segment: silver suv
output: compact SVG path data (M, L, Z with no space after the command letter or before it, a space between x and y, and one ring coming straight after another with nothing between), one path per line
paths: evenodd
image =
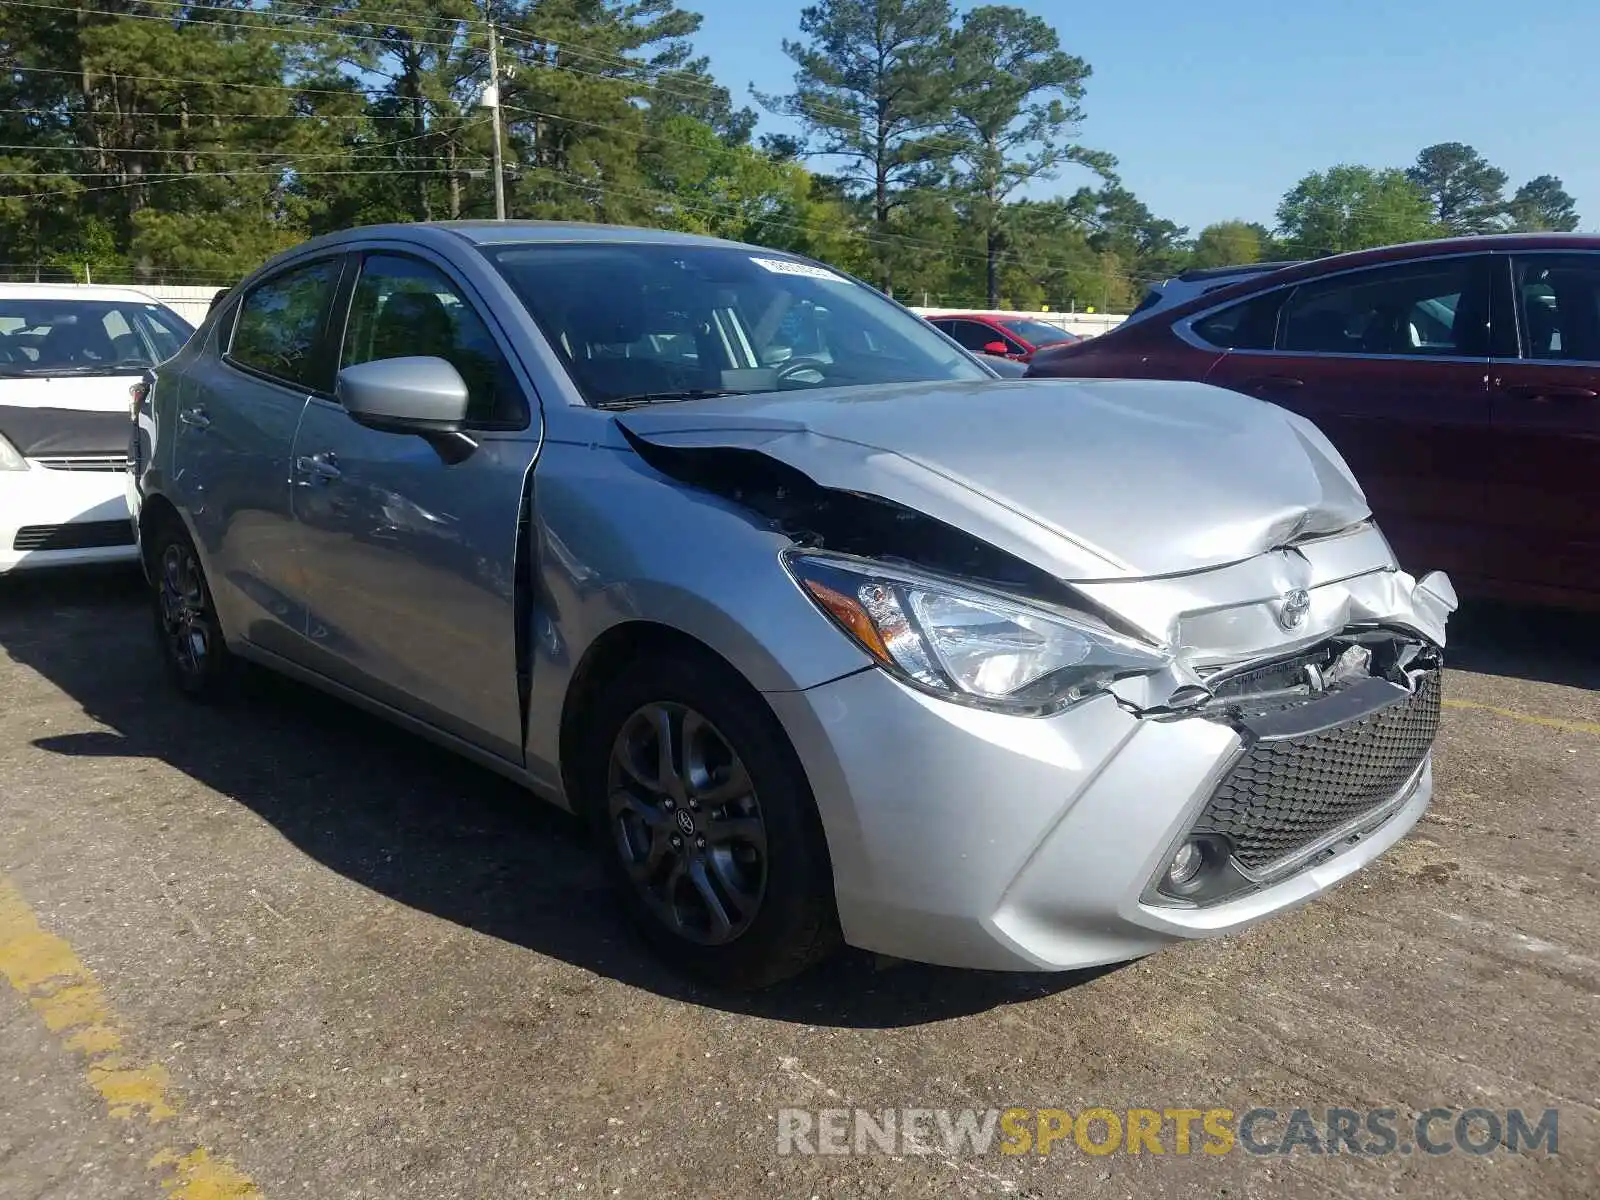
M1428 805L1449 581L1401 573L1344 463L1309 422L1263 402L1194 383L1003 381L945 336L868 287L793 255L659 231L506 223L361 229L311 242L276 259L227 295L180 355L158 368L134 415L136 522L166 666L186 694L212 696L244 658L334 692L508 776L587 818L616 885L645 934L678 965L725 984L761 985L799 970L842 941L895 956L984 969L1065 969L1135 957L1173 940L1228 932L1319 893L1400 839Z

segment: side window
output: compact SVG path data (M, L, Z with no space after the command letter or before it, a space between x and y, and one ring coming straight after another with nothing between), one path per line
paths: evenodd
M1279 328L1278 348L1290 352L1417 356L1487 356L1487 276L1481 258L1452 258L1371 270L1306 284L1295 289L1285 305Z
M231 361L281 381L311 389L325 388L328 380L319 378L318 350L326 315L339 280L341 260L336 258L316 261L278 274L255 286L242 300L228 352Z
M1195 335L1213 348L1234 350L1269 350L1273 348L1278 314L1286 293L1279 290L1239 302L1195 321L1192 328Z
M1551 361L1600 362L1600 256L1576 255L1532 255L1515 259L1514 274L1523 357Z
M1001 335L988 327L972 321L955 321L947 330L954 339L968 350L981 354L985 346L991 342L1004 341Z
M367 255L352 299L341 358L341 367L390 358L416 356L443 358L454 365L469 388L468 422L474 425L521 429L527 424L527 408L520 384L481 317L442 272L421 260L392 255Z

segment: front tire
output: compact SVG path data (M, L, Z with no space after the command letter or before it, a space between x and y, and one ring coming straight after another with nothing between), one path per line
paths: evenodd
M708 656L674 653L646 657L600 688L588 721L580 765L582 797L607 873L634 922L659 955L679 970L720 986L753 990L795 975L827 956L839 943L832 879L821 823L802 769L777 719L744 680Z
M200 558L186 531L174 519L166 519L156 529L151 552L153 617L159 652L169 676L184 696L210 702L224 697L235 676L235 662L225 644Z

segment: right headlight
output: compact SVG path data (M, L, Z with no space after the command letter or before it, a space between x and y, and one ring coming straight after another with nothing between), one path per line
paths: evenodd
M958 702L1026 715L1046 715L1090 695L1121 676L1158 672L1171 661L1161 648L1128 639L1094 624L1090 619L917 570L844 555L795 551L785 553L784 564L811 600L880 665L910 685Z
M29 469L27 461L4 435L0 433L0 471L25 471Z

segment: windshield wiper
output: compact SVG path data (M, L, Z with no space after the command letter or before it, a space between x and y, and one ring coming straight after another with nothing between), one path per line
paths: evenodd
M667 403L746 394L750 393L727 389L686 389L675 391L649 392L603 400L594 402L595 407L606 409L639 407L657 403Z
M91 377L93 376L142 373L150 364L137 360L124 360L115 363L87 364L66 367L34 368L32 373L56 376Z

